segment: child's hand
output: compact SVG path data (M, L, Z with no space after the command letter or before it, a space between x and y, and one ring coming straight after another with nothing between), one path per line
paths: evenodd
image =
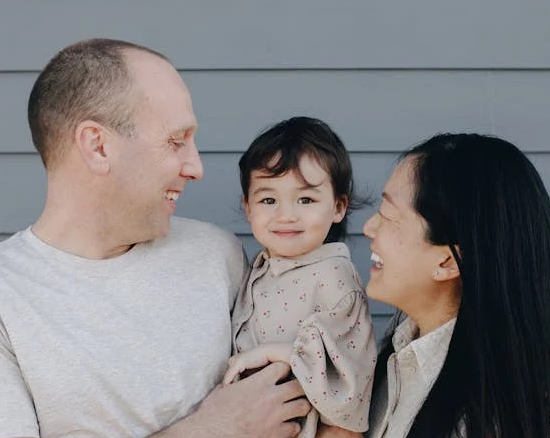
M267 365L272 362L283 361L281 362L289 363L292 346L292 343L267 343L259 346L253 349L233 356L229 358L229 367L224 376L223 381L224 386L237 380L240 373L248 369L260 368Z

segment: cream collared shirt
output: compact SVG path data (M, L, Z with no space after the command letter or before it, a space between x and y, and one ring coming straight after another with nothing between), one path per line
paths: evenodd
M397 328L392 339L394 350L387 363L387 381L382 383L373 395L370 413L370 424L369 431L365 436L369 438L405 438L410 430L415 418L429 393L443 366L456 321L455 317L438 328L418 339L418 325L408 316Z
M312 404L321 415L322 421L356 431L367 430L370 398L376 358L376 345L365 292L360 278L351 262L348 247L342 243L327 243L307 254L293 259L281 258L270 258L264 250L254 260L248 279L240 290L232 316L233 342L234 351L241 352L269 342L290 342L293 346L290 362L292 370ZM299 438L314 437L317 424L317 411L311 410Z

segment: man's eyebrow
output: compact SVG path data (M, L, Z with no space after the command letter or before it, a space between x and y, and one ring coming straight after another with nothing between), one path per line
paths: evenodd
M389 202L391 204L396 207L397 207L397 205L394 201L392 197L386 192L384 191L382 194L382 198L383 198Z
M187 125L179 127L173 130L170 134L170 136L175 137L180 136L184 136L187 132L191 130L191 131L196 132L198 128L198 126L195 122L194 124Z

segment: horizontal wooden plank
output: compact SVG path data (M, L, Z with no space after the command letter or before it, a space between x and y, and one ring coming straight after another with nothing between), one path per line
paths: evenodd
M276 71L186 72L181 73L190 88L200 126L196 140L201 151L243 151L258 132L276 122L294 115L309 115L326 120L341 137L351 151L399 151L437 132L452 131L464 131L497 134L514 141L526 151L544 151L550 148L547 141L547 128L550 124L550 100L546 96L545 90L550 90L550 71L513 72L509 71L375 71ZM29 93L37 73L2 73L0 80L0 152L33 152L26 118L26 106Z
M249 234L249 227L240 206L240 190L238 178L237 163L240 154L203 153L202 157L205 170L205 175L202 181L189 183L179 200L176 209L177 215L210 221L239 234ZM46 177L39 158L36 154L22 155L9 155L0 155L0 233L10 233L29 225L35 221L42 208L46 192ZM379 196L398 155L391 153L352 153L351 158L355 174L357 192ZM529 155L540 173L546 187L550 189L550 153ZM350 234L361 234L364 222L374 211L374 207L365 207L351 214L349 230Z
M202 181L188 184L176 207L176 214L183 216L205 220L213 222L236 233L245 234L249 232L249 227L240 207L240 191L237 162L240 154L203 153L202 157L205 170L205 175ZM43 206L46 193L46 176L37 154L19 155L6 154L0 156L0 229L0 233L10 233L27 226L36 220ZM356 173L356 186L359 192L380 194L384 182L389 174L396 157L395 154L361 154L352 154L352 163ZM354 213L351 218L350 232L360 233L364 219L373 211L368 207Z
M144 0L122 0L87 2L80 0L4 0L0 6L0 62L0 70L39 70L58 49L78 40L98 36L125 39L149 46L167 54L179 68L194 69L263 68L550 68L550 52L547 45L550 40L550 4L544 0L507 0L444 2L437 0L417 0L413 2L368 2L361 0L345 0L337 2L326 0L278 1L235 0L228 2L213 0L166 0L161 3Z

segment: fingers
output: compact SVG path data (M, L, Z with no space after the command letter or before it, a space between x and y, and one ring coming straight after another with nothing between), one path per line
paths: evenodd
M306 398L302 398L290 401L284 404L281 412L282 418L282 422L293 418L300 417L304 417L308 414L311 409L311 405Z
M293 379L289 381L278 385L277 385L280 392L280 400L284 402L290 400L306 395L304 391L297 379Z
M290 370L290 365L283 362L274 362L266 367L262 370L254 375L253 377L257 377L259 379L264 379L270 384L276 383L283 378L287 376Z
M297 436L300 432L301 430L299 423L295 422L286 422L282 424L280 428L281 436L285 438L293 438Z
M226 372L223 378L223 385L227 385L233 382L239 373L239 369L234 365L230 365L229 369Z

